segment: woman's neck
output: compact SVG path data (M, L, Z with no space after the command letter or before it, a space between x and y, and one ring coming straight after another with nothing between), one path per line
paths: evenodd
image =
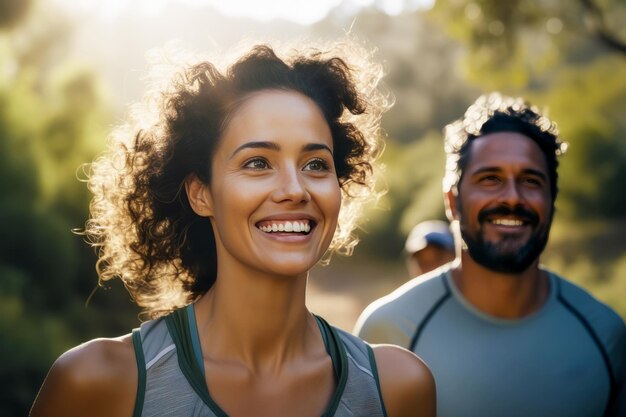
M320 337L316 322L306 308L305 297L307 274L295 277L274 276L250 271L222 269L213 287L195 305L197 322L203 353L209 357L244 362L250 369L278 367L294 355L303 353L312 338Z

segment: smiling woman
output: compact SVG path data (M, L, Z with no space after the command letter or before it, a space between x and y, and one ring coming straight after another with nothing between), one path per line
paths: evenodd
M243 264L245 271L237 267L237 276L264 274L294 276L312 268L326 251L335 232L341 199L340 188L333 159L333 141L329 127L321 110L313 100L298 92L278 90L269 90L250 94L231 119L215 152L210 185L193 176L187 182L187 193L195 213L204 217L214 217L219 266L231 261L230 269Z
M308 273L329 248L349 250L357 241L352 234L363 197L371 194L373 165L379 152L380 116L387 106L386 97L378 90L381 68L369 60L369 53L348 42L325 49L291 50L281 58L271 46L257 45L223 70L206 61L190 66L161 94L158 121L144 129L141 119L112 135L111 149L93 164L89 187L94 192L87 232L100 251L98 270L102 280L120 277L131 295L151 319L125 337L93 340L65 353L55 362L32 409L32 416L164 416L434 416L434 383L427 367L409 351L393 346L371 346L309 312L304 302Z

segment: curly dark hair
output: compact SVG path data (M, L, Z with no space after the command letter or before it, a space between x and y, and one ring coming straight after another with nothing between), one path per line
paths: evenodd
M189 205L184 186L185 179L193 174L206 183L210 181L212 157L220 138L233 114L251 93L269 89L296 91L312 99L322 111L332 133L336 170L343 197L339 226L330 249L349 251L357 242L352 233L356 224L356 214L364 199L373 192L373 164L380 152L380 117L390 103L378 87L383 69L369 60L369 55L352 43L341 43L323 52L317 49L293 51L281 59L270 45L257 45L221 73L213 63L200 62L181 71L166 90L159 95L156 121L146 125L141 118L112 135L110 149L92 164L89 186L94 195L91 205L91 218L87 224L86 233L93 245L99 248L98 272L101 281L120 277L134 300L151 317L156 317L193 300L208 290L215 281L217 264L214 235L209 219L196 215Z
M446 171L443 182L443 187L446 192L457 188L471 155L471 144L474 139L488 134L502 132L516 132L531 138L540 148L545 157L549 175L552 203L553 205L558 192L558 157L566 151L567 143L560 141L557 125L542 114L538 108L530 104L521 98L506 97L499 93L495 92L490 94L481 96L468 108L463 117L451 123L444 128L445 139L444 148L447 156Z

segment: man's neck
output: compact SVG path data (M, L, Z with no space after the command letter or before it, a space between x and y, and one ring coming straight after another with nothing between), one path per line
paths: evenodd
M457 287L469 303L483 312L496 317L508 319L518 319L529 315L541 308L547 300L549 292L549 280L546 272L538 268L538 259L523 272L516 274L503 273L491 270L475 262L466 251L462 251L461 262L457 262L452 271L452 276Z

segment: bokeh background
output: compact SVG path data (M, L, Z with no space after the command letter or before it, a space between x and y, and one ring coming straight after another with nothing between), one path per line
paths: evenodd
M143 96L151 48L162 48L173 40L194 51L227 50L243 39L338 38L350 34L375 49L387 72L386 87L395 94L396 105L383 119L388 138L384 155L386 195L366 213L367 220L360 230L361 243L350 259L335 255L330 266L314 268L308 299L309 307L349 331L363 306L407 280L401 250L405 234L416 221L444 217L440 181L443 173L442 126L454 119L481 93L497 90L510 95L522 95L550 112L571 147L561 162L561 188L551 240L542 262L584 287L626 317L626 4L621 0L319 0L315 1L105 0L0 0L0 358L0 416L25 416L50 365L65 349L95 337L121 335L138 324L138 311L117 281L98 288L94 253L73 230L82 228L87 218L89 198L82 167L104 148L107 134L123 120L130 104Z

